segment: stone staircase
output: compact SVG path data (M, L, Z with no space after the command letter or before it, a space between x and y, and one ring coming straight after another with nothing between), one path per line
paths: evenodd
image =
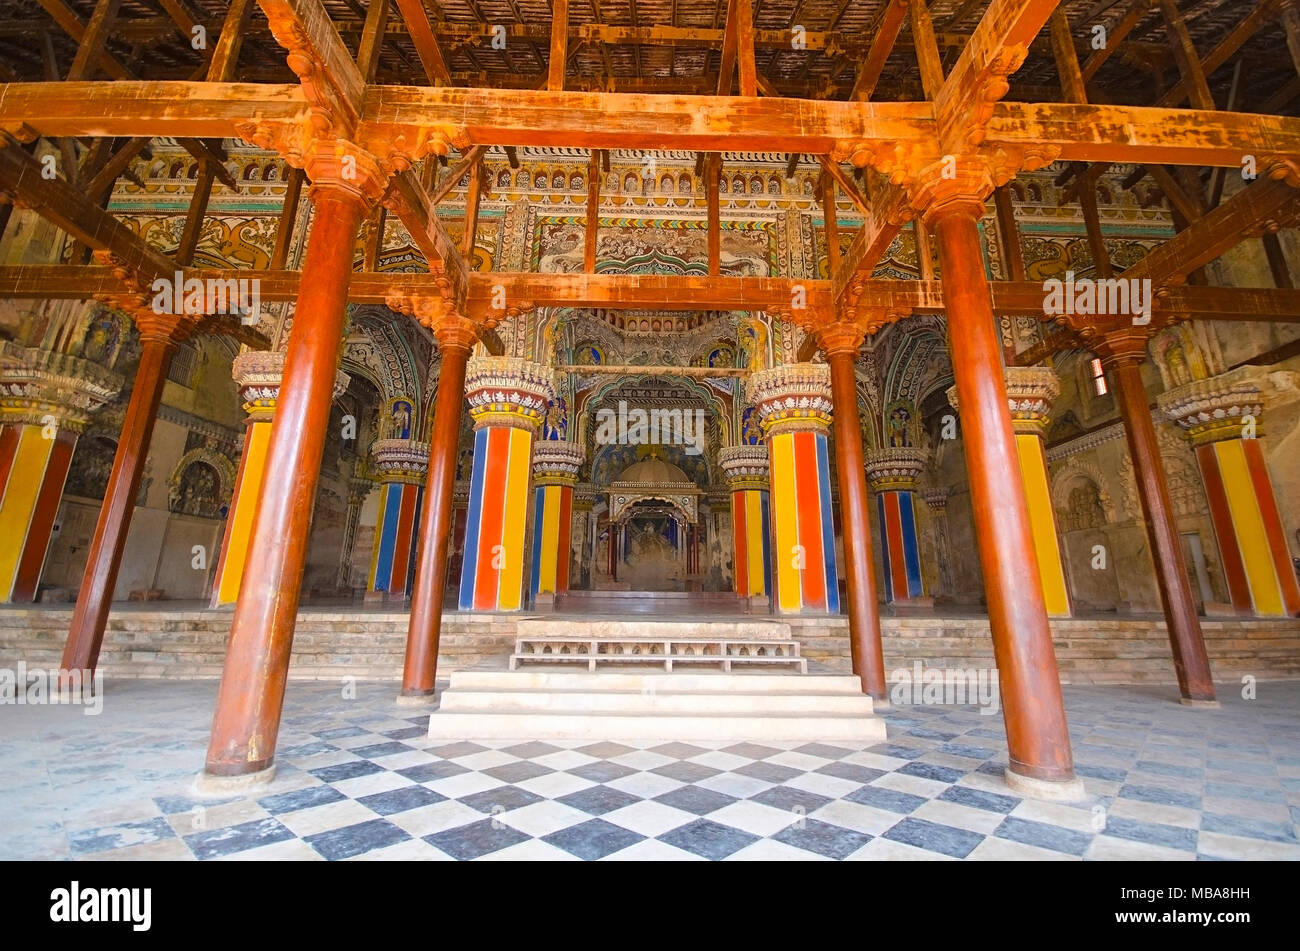
M639 671L505 670L483 666L453 671L437 711L429 717L430 739L538 739L750 741L834 741L869 744L885 739L885 722L874 716L872 699L862 693L856 676L769 670L761 673L708 671L691 672Z

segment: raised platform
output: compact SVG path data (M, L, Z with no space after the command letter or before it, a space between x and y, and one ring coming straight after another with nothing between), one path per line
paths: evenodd
M232 612L208 610L195 603L156 602L148 604L115 604L104 639L101 665L108 678L217 678L221 675ZM589 624L609 621L644 623L665 619L692 625L759 623L786 625L811 665L838 672L850 671L847 620L842 617L783 617L732 615L645 618L522 614L446 614L440 644L439 675L494 659L503 665L517 643L521 624L534 633L556 624L570 631L574 622ZM291 661L290 678L304 680L370 679L395 680L401 673L409 618L406 612L342 605L304 608L300 613ZM1176 682L1164 620L1153 617L1108 617L1052 620L1056 656L1063 683L1104 684L1137 683L1172 684ZM1261 681L1300 679L1300 619L1201 619L1215 680L1223 682L1249 675ZM915 662L947 668L992 668L994 664L988 621L985 617L892 617L882 616L886 670L910 669ZM12 668L19 659L31 666L58 667L71 619L71 607L0 607L0 666Z
M574 672L559 670L470 668L453 672L437 711L428 718L430 739L533 739L769 741L781 740L836 741L870 744L885 739L885 721L875 717L871 698L862 694L857 677L833 674L757 673Z

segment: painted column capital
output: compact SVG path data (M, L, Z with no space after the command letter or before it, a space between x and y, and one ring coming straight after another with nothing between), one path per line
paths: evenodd
M1008 404L1014 431L1023 434L1043 435L1048 421L1052 403L1060 395L1060 380L1051 368L1034 366L1030 367L1004 367L1004 375ZM957 386L952 386L945 391L950 406L959 411Z
M865 466L867 478L873 491L912 491L916 489L921 475L925 468L926 456L923 450L911 447L890 447L881 449L868 450L865 454Z
M1244 366L1211 378L1192 382L1169 390L1157 397L1157 405L1161 412L1180 427L1195 446L1243 437L1248 428L1256 435L1260 435L1259 424L1265 404L1258 367Z
M238 387L245 412L253 422L270 422L277 403L283 372L285 357L285 351L250 351L238 354L232 363L232 376ZM346 389L350 382L350 376L340 369L336 373L333 398L337 399Z
M760 415L762 428L769 436L789 432L802 431L826 432L831 424L832 396L829 365L824 364L797 363L781 365L754 373L747 380L746 395L749 402L755 406Z
M593 509L598 493L595 485L591 483L578 483L574 490L573 503L575 510L588 512Z
M723 448L719 453L718 462L724 472L728 487L731 491L748 490L767 490L769 486L770 463L768 449L763 445L746 445Z
M519 428L535 432L555 391L553 369L521 358L490 356L480 356L469 360L466 375L466 395L475 430L496 426Z
M38 348L25 348L3 340L0 344L0 423L46 426L52 417L58 427L81 433L95 412L117 395L123 383L122 376L81 358Z
M1042 436L1046 429L1052 404L1060 393L1060 383L1055 371L1048 367L1005 367L1004 373L1008 403L1015 432Z
M544 440L534 443L532 459L535 485L575 485L585 454L582 446L572 442L556 440Z
M950 491L945 487L933 487L920 491L920 497L935 515L945 515Z
M370 450L371 468L378 480L385 483L396 482L423 485L427 475L429 452L429 443L404 439L383 439L373 442Z

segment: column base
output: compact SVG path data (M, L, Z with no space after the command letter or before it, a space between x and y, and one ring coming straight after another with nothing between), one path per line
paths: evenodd
M545 611L550 612L555 610L555 605L556 595L548 592L546 593L539 593L534 596L534 608L538 611Z
M192 789L196 796L207 798L220 798L235 795L242 795L262 791L270 785L276 773L276 767L274 764L264 769L251 773L226 776L212 774L205 771L196 776Z
M395 700L395 705L402 707L424 707L436 705L437 701L437 696L436 692L431 692L427 693L410 693L412 694L400 693Z
M1083 780L1077 777L1063 781L1052 781L1035 778L1016 773L1009 768L1004 771L1004 778L1010 788L1019 795L1030 798L1059 802L1079 802L1087 798Z
M1206 700L1181 697L1179 703L1184 706L1195 709L1221 709L1221 703L1217 700Z

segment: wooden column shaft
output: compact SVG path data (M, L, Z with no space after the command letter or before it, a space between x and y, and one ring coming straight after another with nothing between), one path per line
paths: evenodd
M338 188L316 186L320 189L312 198L316 216L309 236L301 291L288 344L276 412L267 448L266 475L257 503L244 578L233 619L206 762L207 774L226 776L256 773L273 763L313 508L344 334L348 282L352 273L353 251L368 206L363 198Z
M888 700L878 604L873 565L864 460L854 372L854 355L845 349L827 355L831 376L833 414L832 419L840 497L852 667L861 680L863 691L878 701Z
M448 346L442 349L442 361L435 400L434 427L430 439L429 463L401 689L402 696L429 696L434 694L443 605L446 588L454 499L456 461L461 421L465 403L465 377L470 350L468 346Z
M1196 610L1154 428L1137 357L1128 357L1106 361L1112 370L1116 400L1123 419L1160 593L1166 619L1180 692L1185 699L1197 701L1214 701L1215 693L1203 635Z
M147 335L142 339L142 353L133 385L109 480L92 539L61 664L64 670L92 670L96 668L128 532L170 362L176 343L170 338Z
M1037 779L1062 782L1073 779L1072 757L1052 638L1040 585L1032 533L1008 407L998 340L976 222L982 208L971 202L942 208L929 219L939 244L944 281L951 346L979 553L983 570L1012 772Z

